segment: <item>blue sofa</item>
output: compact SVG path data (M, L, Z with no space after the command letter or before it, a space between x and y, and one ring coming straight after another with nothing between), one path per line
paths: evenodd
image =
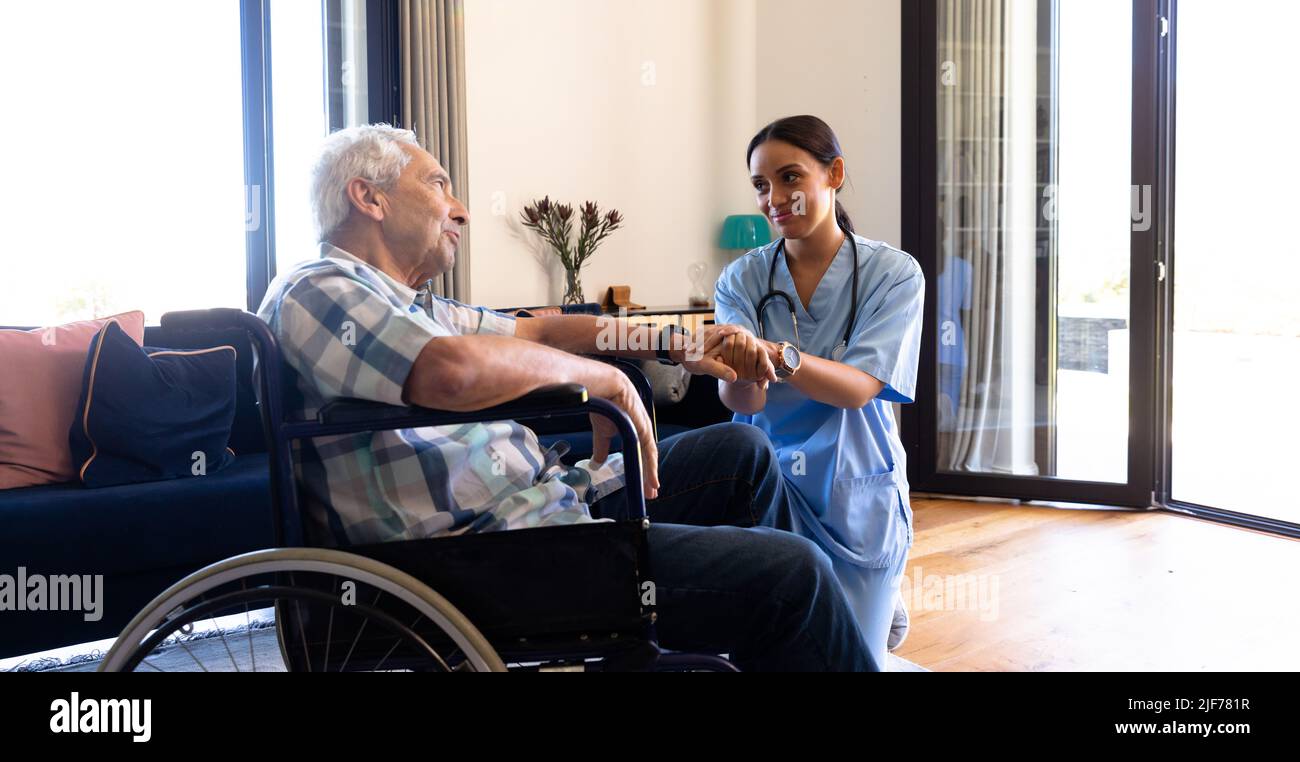
M252 353L246 334L239 330L220 340L236 347L239 378L236 415L230 446L237 458L229 467L207 476L89 490L77 482L0 491L0 574L14 575L20 566L29 574L104 574L101 620L86 622L83 612L32 612L0 611L0 658L116 636L135 614L166 587L192 571L232 555L274 545L268 467L263 434L252 385ZM145 345L183 349L201 346L183 335L168 335L161 327L147 327Z

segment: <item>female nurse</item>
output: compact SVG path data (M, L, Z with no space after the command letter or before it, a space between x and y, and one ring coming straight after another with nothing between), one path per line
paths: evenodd
M884 665L900 580L913 537L904 452L891 404L913 402L923 315L924 278L917 262L905 252L858 235L836 196L847 175L838 139L826 123L812 115L782 118L763 128L748 145L747 160L760 211L770 219L780 238L731 262L716 286L716 321L731 326L720 347L725 361L738 371L736 382L719 381L721 398L739 420L765 430L778 454L790 509L786 527L817 542L828 553L878 665Z

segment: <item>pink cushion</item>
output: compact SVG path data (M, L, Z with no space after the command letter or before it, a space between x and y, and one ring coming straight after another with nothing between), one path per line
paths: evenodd
M28 331L0 330L0 423L0 489L5 489L71 481L78 478L72 462L68 438L81 388L88 347L94 335L109 321L116 321L137 344L143 344L144 313L136 311L99 319Z

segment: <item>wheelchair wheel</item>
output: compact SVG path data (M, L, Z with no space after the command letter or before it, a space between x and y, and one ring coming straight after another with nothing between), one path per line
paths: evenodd
M159 595L127 625L101 663L99 671L371 671L394 670L433 671L506 671L503 662L482 634L446 599L410 575L384 563L342 551L317 548L283 548L238 555L195 572Z

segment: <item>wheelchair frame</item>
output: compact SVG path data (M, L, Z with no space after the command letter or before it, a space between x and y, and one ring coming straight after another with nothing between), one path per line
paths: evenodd
M226 578L240 567L275 571L274 561L335 562L334 573L350 565L358 574L408 588L396 597L434 607L439 623L476 669L497 669L506 662L578 664L597 657L607 667L669 671L737 671L731 663L715 655L664 653L658 648L654 625L656 613L640 599L640 583L650 571L646 535L649 525L643 493L633 485L627 493L627 515L612 523L517 530L326 549L309 547L304 514L299 504L292 452L293 440L334 435L509 419L523 421L593 413L612 420L621 439L627 485L641 484L640 445L628 415L606 400L589 397L583 385L568 383L544 387L508 403L476 411L454 412L359 401L336 401L322 408L315 420L290 420L284 415L284 366L276 340L265 321L243 310L220 308L167 313L160 321L165 329L193 334L242 328L256 354L254 383L268 451L275 536L281 548L237 556L194 573L160 595L128 625L119 641L128 649L176 615L184 593ZM571 588L609 576L605 590L572 590L560 596L560 612L553 617L540 610L542 637L517 637L519 628L500 607L483 607L489 634L510 631L512 643L491 642L465 614L436 591L437 583L403 571L403 563L440 578L461 595L461 604L476 608L466 593L480 590L480 579L466 580L461 576L508 558L532 568L570 567L568 576L551 576ZM311 669L312 661L300 609L297 618L276 605L276 631L282 655L289 670ZM600 357L617 365L632 379L653 421L653 397L646 379L632 362ZM481 588L497 602L515 595L535 595L536 589L516 593L499 579ZM575 608L598 597L616 611L604 622L599 615L587 616ZM115 645L102 666L118 670L130 660ZM287 635L295 623L303 634L302 651ZM514 578L526 589L534 574L527 570ZM422 664L404 665L422 672ZM445 628L449 621L461 634Z

